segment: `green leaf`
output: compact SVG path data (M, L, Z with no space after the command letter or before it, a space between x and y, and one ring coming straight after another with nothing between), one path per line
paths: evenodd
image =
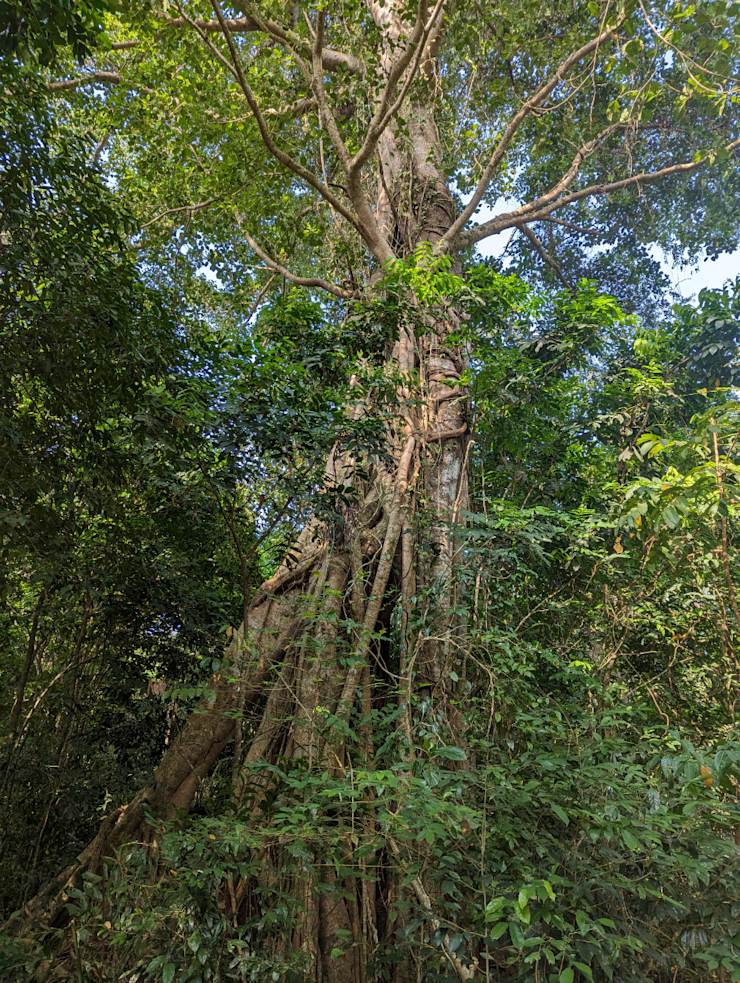
M521 950L524 947L525 939L522 929L517 922L513 921L509 923L509 930L512 941L517 948Z
M574 977L574 971L571 967L567 967L567 968L561 971L558 978L560 983L573 983Z
M566 826L569 825L569 818L566 812L558 805L551 803L550 805L552 810L555 814Z
M162 983L172 983L175 975L175 963L170 962L163 965L162 978Z
M460 748L453 746L445 746L436 748L433 754L433 758L439 758L458 761L466 761L467 757L464 751Z
M665 522L671 529L675 529L678 525L680 521L680 517L679 514L673 505L668 505L663 511L662 515Z
M587 965L583 963L579 962L574 962L573 965L582 973L586 976L588 980L593 981L593 977L591 968Z
M628 830L622 830L622 839L630 851L634 851L640 848L640 844L636 837Z

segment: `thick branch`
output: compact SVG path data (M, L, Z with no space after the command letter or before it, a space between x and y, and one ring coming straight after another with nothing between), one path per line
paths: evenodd
M81 86L98 84L109 85L123 85L148 95L157 94L155 90L125 79L117 73L101 70L79 78L64 80L48 83L47 87L50 92L54 93L77 88Z
M325 69L330 71L339 68L343 68L350 73L363 77L365 73L364 68L360 61L352 55L333 49L324 49L322 53L322 62ZM231 33L265 33L264 26L253 17L246 16L241 18L227 18L226 22ZM218 20L206 20L202 18L196 18L192 21L205 33L221 33L222 29ZM190 26L190 20L184 16L176 18L165 18L162 26L170 28L181 28ZM142 43L138 38L122 42L114 42L111 46L111 50L125 50L137 47Z
M571 54L559 67L550 80L522 105L509 124L492 155L488 164L469 203L437 245L443 252L455 240L477 209L496 169L502 160L522 123L563 80L571 68L584 58L598 49L601 44L615 36L614 27L609 27L595 38Z
M622 124L613 124L605 129L594 139L588 142L579 148L569 168L559 181L545 194L531 202L520 207L519 211L524 217L530 212L541 212L542 208L557 198L559 194L569 187L579 172L582 164L603 142L609 136L616 130L620 128Z
M162 26L172 28L182 28L194 25L206 33L221 33L223 29L220 20L207 20L200 18L189 19L186 15L181 17L164 19ZM229 31L233 33L261 33L262 29L254 18L246 16L235 19L224 19Z
M414 432L427 442L443 441L464 435L468 430L468 424L452 430L444 431L431 431L419 430Z
M510 228L518 227L525 223L547 219L553 211L588 197L606 195L636 185L647 184L677 174L688 174L706 165L709 159L708 155L697 161L685 162L668 166L652 172L643 172L618 181L592 185L564 196L542 208L537 207L539 200L498 216L483 224L460 234L454 242L454 250L462 250L481 240ZM728 143L723 149L730 152L740 147L740 139Z
M357 58L347 53L331 49L322 49L322 66L327 70L342 68L355 75L364 76L364 68ZM205 20L201 18L190 19L186 15L176 18L166 19L162 25L166 27L179 28L195 25L204 33L222 33L223 29L220 19L212 20ZM245 16L237 19L223 18L230 33L265 33L274 34L271 30L265 31L265 24L255 17ZM133 46L132 42L128 42L129 46Z
M620 128L620 124L614 124L603 131L594 139L580 147L567 171L561 178L548 192L531 202L521 206L506 215L516 215L521 219L525 219L531 213L536 212L542 215L542 208L556 199L563 191L567 189L576 177L584 160L588 158L603 141L616 130ZM484 223L480 228L484 228L488 223ZM517 227L520 223L514 223ZM462 238L467 234L463 233Z

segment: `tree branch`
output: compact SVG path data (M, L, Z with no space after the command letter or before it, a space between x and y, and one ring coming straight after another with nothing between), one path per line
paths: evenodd
M605 129L594 139L581 146L576 153L570 166L563 176L546 194L539 197L533 202L521 206L519 210L522 215L535 211L540 212L543 207L556 199L559 194L570 186L577 175L583 162L616 130L620 128L622 124L613 124Z
M53 93L77 88L81 86L98 84L107 85L123 85L147 95L157 94L155 90L125 79L117 73L101 70L79 78L47 83L48 90Z
M644 172L618 181L592 185L562 197L542 208L538 204L541 199L501 215L481 225L460 234L454 242L454 248L459 251L483 239L510 228L518 227L524 222L547 220L553 211L588 197L605 195L631 186L650 183L672 175L690 173L706 165L709 159L708 155L697 161L685 162L668 166L652 172ZM740 139L728 143L723 149L730 152L740 147Z
M205 208L219 199L222 196L216 196L199 203L195 203L171 208L165 210L141 226L142 231L168 215L185 211L192 213Z
M589 229L580 226L568 221L547 216L542 216L539 220L559 225L572 230L579 234L597 237L603 235L599 230Z
M350 73L363 77L365 73L364 68L360 61L352 55L333 49L323 49L322 54L323 67L330 71L342 67ZM163 21L162 26L166 28L182 28L190 26L194 23L207 34L214 33L222 33L222 28L218 20L206 20L202 18L195 18L191 20L185 16L174 18L167 18L163 15L159 15ZM274 33L265 29L265 24L253 16L245 16L241 18L226 18L226 23L232 33ZM112 48L116 50L137 47L141 43L138 39L129 41L113 43Z
M242 228L243 233L249 245L259 258L267 265L269 269L283 276L291 282L301 286L320 288L342 299L358 299L362 294L357 291L348 291L321 278L315 277L301 277L294 274L281 264L269 257L257 244L246 229Z
M543 260L553 271L569 292L574 293L573 287L567 280L564 275L560 266L551 254L546 251L542 243L532 230L523 224L517 226L529 241Z
M335 117L329 104L323 80L323 67L321 61L325 23L325 8L322 7L318 12L316 34L313 48L312 67L312 87L318 103L320 114L339 159L345 175L349 174L351 165L350 156L346 146L339 132Z
M416 73L426 41L433 27L444 0L437 0L434 11L427 25L425 21L427 10L426 0L420 0L417 19L407 45L402 53L390 67L385 88L369 126L362 146L353 159L351 164L353 173L357 173L373 153L380 137L391 119L400 106ZM416 53L415 63L405 82L400 97L391 103L392 96L399 81Z
M264 23L265 30L275 35L291 52L298 62L299 67L315 94L319 107L322 120L326 126L347 179L347 193L355 212L355 217L346 209L338 208L339 212L352 223L376 258L382 263L394 258L394 254L379 228L373 212L367 202L358 174L353 174L348 151L339 131L334 115L329 104L323 82L320 54L322 47L325 13L321 11L318 18L318 32L313 32L314 38L311 70L296 51L296 43L289 33L269 22ZM212 6L219 16L218 0L212 0ZM327 196L318 186L314 185L328 202ZM234 57L233 42L229 43Z
M583 162L612 132L619 128L621 124L614 124L603 131L593 140L583 145L577 152L570 166L564 175L550 191L531 202L512 210L508 215L516 215L521 219L526 217L532 212L541 212L542 208L552 201L572 183L578 173ZM484 229L490 222L476 228ZM460 238L464 238L467 233L463 233ZM515 221L514 225L519 225Z
M175 18L167 18L163 15L159 15L163 21L162 27L181 28L195 24L204 33L221 33L223 29L220 20L207 20L200 18L191 19L185 15ZM238 19L226 19L226 24L231 33L262 33L262 29L254 18L246 16Z
M268 116L302 116L310 110L317 107L317 100L311 97L307 97L296 101L295 103L282 107L276 109L270 108L264 110L263 115Z
M367 231L363 237L381 263L395 257L378 225L375 215L366 202L361 182L361 172L364 165L374 153L381 135L401 105L416 74L430 33L435 25L444 0L437 0L432 16L425 22L428 13L427 0L420 0L416 22L408 42L402 53L389 68L385 87L367 131L362 146L346 168L348 193L360 220ZM407 75L400 95L391 103L396 87L411 63L413 58L414 63Z
M569 56L559 67L553 76L531 98L526 101L512 119L495 149L470 201L461 214L437 244L438 251L445 251L458 236L478 207L496 169L500 163L524 120L564 79L566 75L574 65L593 52L604 42L615 36L615 27L609 27Z
M253 15L247 15L242 18L234 19L224 19L230 33L266 33L284 40L292 40L305 44L304 40L298 36L290 39L291 32L286 31L271 21L264 21L260 18ZM322 63L324 68L328 70L344 68L353 75L365 76L364 68L359 60L350 54L332 49L322 49ZM195 22L207 33L219 33L223 31L220 19L206 21L199 18ZM189 19L185 17L167 20L164 26L182 27Z
M255 97L243 74L233 40L224 19L221 14L223 32L226 38L232 58L236 58L235 64L230 63L193 20L185 15L180 12L197 32L205 44L236 80L241 87L258 127L262 140L269 151L277 160L316 190L330 204L365 238L364 230L357 218L331 191L331 190L310 171L277 146L268 130L266 122L260 110ZM212 0L219 13L220 9L216 0Z
M441 15L445 0L437 0L435 7L424 29L422 38L416 49L416 56L413 65L408 73L400 94L386 112L379 125L378 139L390 121L400 108L417 73L427 44L433 31L437 34L439 30L438 22Z

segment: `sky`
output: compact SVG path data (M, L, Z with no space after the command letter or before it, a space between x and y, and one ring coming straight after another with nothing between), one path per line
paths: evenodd
M728 280L735 280L740 274L740 252L721 254L716 261L706 259L695 265L683 267L673 265L655 246L653 256L659 259L677 291L688 300L704 288L720 288ZM483 256L498 256L503 252L512 234L511 229L477 243L477 250ZM517 201L500 199L493 210L484 205L476 212L475 219L477 223L481 223L500 213L516 206Z

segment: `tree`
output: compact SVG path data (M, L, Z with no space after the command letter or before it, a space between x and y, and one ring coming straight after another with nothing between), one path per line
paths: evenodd
M517 234L541 280L576 295L545 352L565 343L589 347L593 336L577 322L580 276L598 246L615 246L626 255L621 270L603 265L603 284L627 304L656 277L639 264L651 242L675 252L736 245L736 219L715 204L736 182L736 12L730 4L654 9L641 5L504 5L490 11L478 5L331 4L317 8L244 3L225 13L215 0L210 11L197 4L155 5L110 14L94 63L65 72L58 61L47 83L74 125L94 131L110 180L141 214L139 246L144 262L169 277L175 301L208 262L238 315L250 317L279 291L309 291L345 325L338 342L362 356L346 406L350 420L370 422L379 409L388 416L383 453L362 453L340 436L328 458L322 503L277 572L257 589L208 696L173 741L149 786L107 819L95 840L38 900L34 912L54 920L64 912L66 886L86 869L98 872L101 854L138 835L149 811L167 818L187 809L217 758L239 733L234 800L265 802L273 775L289 781L281 762L332 778L374 757L377 738L366 725L380 709L396 708L396 764L412 770L419 752L412 707L427 700L446 739L439 747L463 769L471 763L464 725L466 623L460 577L460 530L469 511L471 325L475 320L476 297L462 275L474 265L472 246L504 230ZM361 980L362 955L342 962L330 956L348 936L360 954L378 927L368 880L337 868L322 882L345 887L331 896L310 879L295 878L288 893L303 906L291 943L315 978ZM234 912L268 886L281 862L270 846L260 869L243 876L231 902ZM479 972L475 952L463 958L444 932L439 945L450 970L463 980ZM521 203L473 226L476 209L511 194ZM424 879L410 875L406 885L418 904L434 910ZM395 632L387 677L375 673L373 661ZM391 837L385 850L398 860L399 844ZM391 890L405 891L397 870Z

